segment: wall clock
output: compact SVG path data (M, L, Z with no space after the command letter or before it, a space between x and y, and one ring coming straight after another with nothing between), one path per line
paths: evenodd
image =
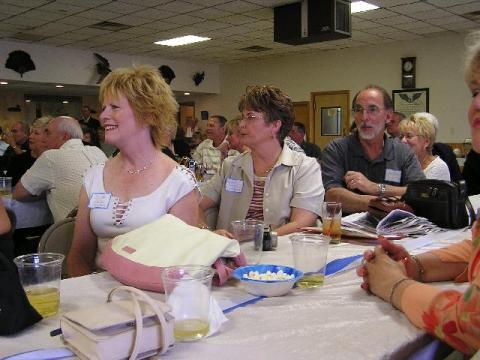
M416 60L416 57L408 57L406 58L402 58L402 88L416 88L415 74L416 65L415 67Z

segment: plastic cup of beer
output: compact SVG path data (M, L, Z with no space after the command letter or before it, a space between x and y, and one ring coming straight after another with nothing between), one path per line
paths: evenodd
M324 282L327 256L330 237L320 234L298 234L290 236L290 238L292 245L293 255L295 267L296 268L304 273L304 276L296 283L299 288L316 288L322 286Z
M341 228L342 208L342 204L338 202L324 202L322 206L322 224L323 234L331 237L331 244L339 244L341 241Z
M6 197L11 198L12 190L12 177L0 177L0 196L2 197Z
M60 285L62 266L65 256L57 253L33 253L16 257L14 261L18 269L20 280L29 301L32 306L36 309L38 313L44 317L52 316L58 313L60 300Z
M233 237L241 243L242 250L245 254L247 263L254 265L259 263L261 258L263 247L263 233L264 225L262 221L251 219L246 219L244 220L236 220L231 222L231 230Z
M211 267L199 265L180 265L165 268L162 273L162 278L168 303L172 309L172 313L175 318L174 327L174 336L177 341L192 341L197 340L207 335L209 331L209 316L212 278L214 274L214 270Z

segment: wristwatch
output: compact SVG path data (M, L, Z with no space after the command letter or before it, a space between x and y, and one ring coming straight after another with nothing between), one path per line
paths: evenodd
M380 183L378 184L379 192L379 196L384 196L384 195L386 191L386 185L382 183Z

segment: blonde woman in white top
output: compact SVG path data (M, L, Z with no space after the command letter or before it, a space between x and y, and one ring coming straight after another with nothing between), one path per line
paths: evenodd
M432 148L435 141L435 129L431 122L425 117L419 114L412 114L409 118L405 119L400 122L400 138L402 142L410 146L415 153L420 164L427 179L433 179L450 181L450 173L447 164L439 157L432 154Z

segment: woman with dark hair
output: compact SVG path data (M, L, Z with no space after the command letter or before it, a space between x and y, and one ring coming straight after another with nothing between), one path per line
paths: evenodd
M241 98L239 104L239 109L243 116L239 124L241 141L249 150L238 156L232 156L225 159L220 172L201 188L203 197L200 206L203 211L213 207L219 207L219 214L216 229L228 229L230 221L249 218L260 220L276 229L279 235L285 235L296 231L301 227L313 225L320 213L324 195L320 168L316 160L308 157L303 153L296 152L284 145L284 140L290 131L294 121L293 102L281 89L271 86L250 86Z

